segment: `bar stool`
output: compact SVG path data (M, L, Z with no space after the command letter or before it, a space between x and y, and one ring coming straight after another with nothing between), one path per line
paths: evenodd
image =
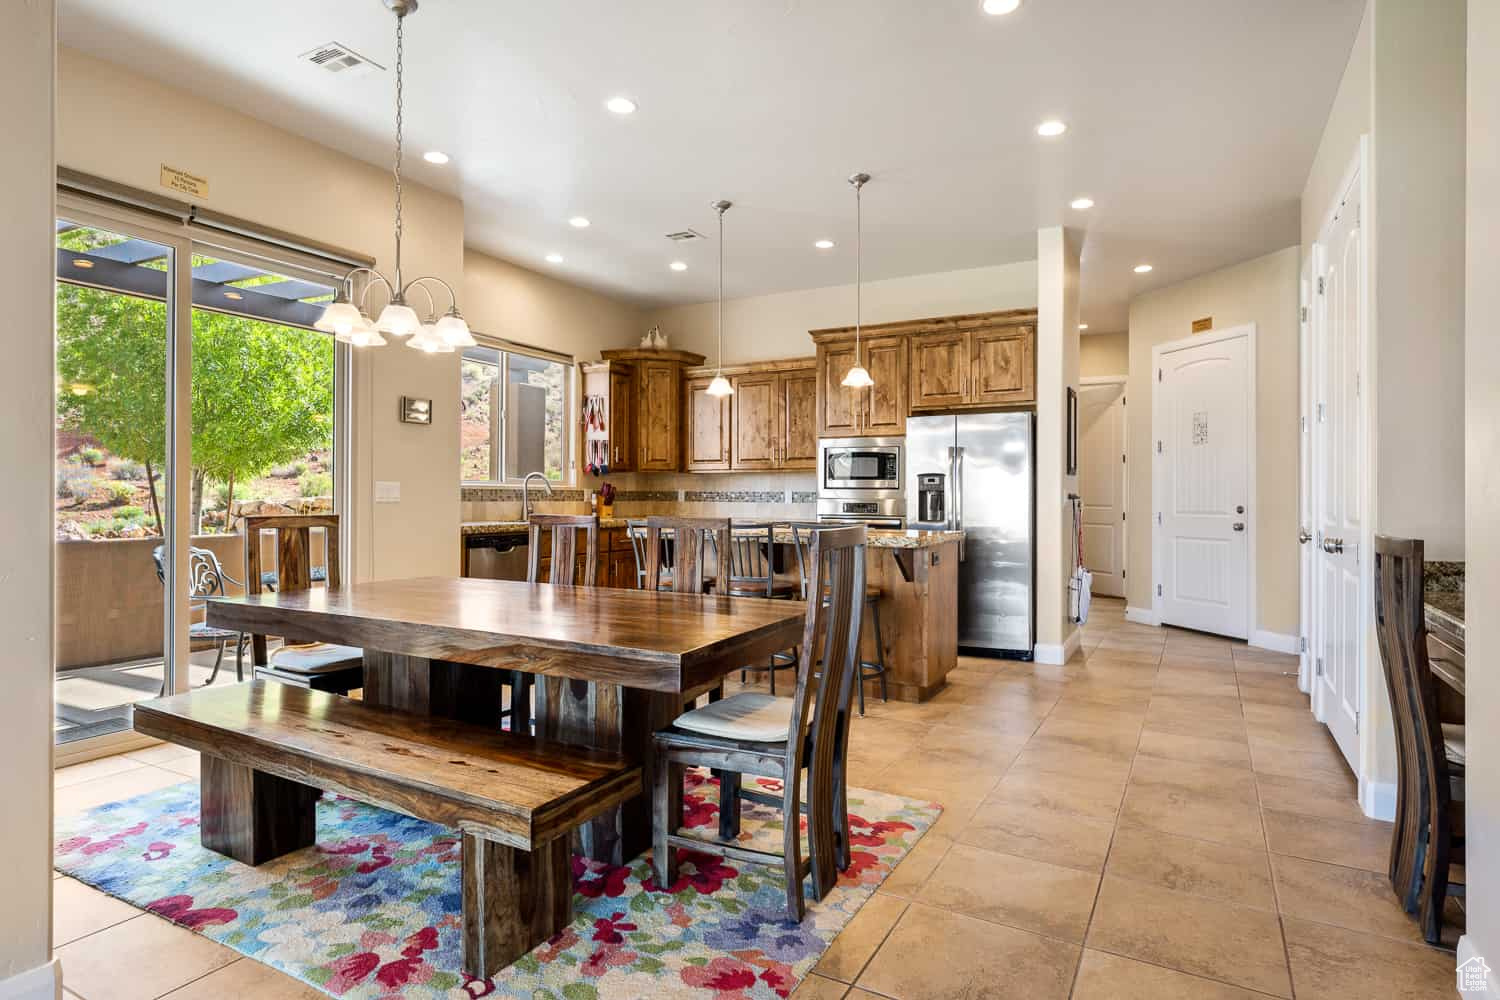
M728 552L730 596L772 599L792 599L800 596L805 585L777 576L775 568L775 522L737 522L731 521ZM770 694L776 695L776 671L795 667L799 661L797 651L794 647L788 651L773 653L767 668ZM746 670L741 671L741 682L746 681Z
M595 515L532 514L528 522L528 582L567 586L581 580L583 586L594 586L597 579L599 544L599 518ZM509 689L509 707L501 708L501 721L509 720L512 732L529 733L534 726L531 714L533 690L537 685L533 674L518 670L508 670L506 684ZM541 553L544 537L549 545L547 580L543 580ZM580 532L584 537L584 545L580 552L578 541Z
M887 665L884 656L883 633L880 620L879 606L883 593L879 587L867 585L864 591L864 607L869 613L862 618L871 623L875 648L875 661L859 661L856 687L858 695L858 712L862 718L865 714L865 699L864 682L878 677L880 682L880 695L882 703L888 701ZM807 600L808 578L806 570L806 553L813 534L820 529L826 529L832 526L821 522L790 522L797 555L802 588L802 599Z

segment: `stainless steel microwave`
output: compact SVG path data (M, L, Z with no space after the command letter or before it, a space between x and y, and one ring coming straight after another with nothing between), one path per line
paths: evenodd
M904 442L902 438L840 438L820 440L819 487L820 497L865 497L871 494L888 493L903 495L905 471L904 464Z

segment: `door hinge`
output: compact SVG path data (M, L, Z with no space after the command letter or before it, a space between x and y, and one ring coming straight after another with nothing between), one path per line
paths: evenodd
M1156 451L1158 455L1163 454L1163 442L1159 439L1156 444Z
M1127 518L1126 512L1122 511L1122 521L1125 521Z
M1308 308L1304 306L1300 308L1300 321L1304 323L1307 322L1309 313Z
M1156 584L1156 593L1158 597L1163 596L1163 588L1161 584Z
M1357 736L1360 732L1360 712L1356 709L1354 724L1354 731Z
M1326 412L1325 403L1319 402L1316 407L1317 422L1322 423L1326 421Z
M1126 570L1122 569L1120 574L1122 581L1126 579Z
M1323 657L1317 657L1315 663L1315 676L1322 676L1324 672Z
M1325 277L1319 276L1317 284L1317 293L1322 296L1325 292Z
M1161 512L1157 511L1156 514L1156 521L1157 525L1162 525L1163 521Z
M1126 463L1126 455L1122 453L1122 463Z
M1306 636L1299 637L1299 652L1306 652L1308 648Z
M1306 433L1308 427L1308 423L1306 417L1304 416L1300 418L1300 424L1301 432Z
M1163 370L1159 368L1158 371L1158 380L1159 382L1163 381Z

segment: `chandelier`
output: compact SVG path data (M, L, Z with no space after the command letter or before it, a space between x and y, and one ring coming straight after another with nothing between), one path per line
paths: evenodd
M403 229L402 208L404 19L418 9L418 0L382 0L396 18L394 188L394 281L370 267L357 267L342 277L336 299L328 305L313 327L333 334L335 340L359 347L385 346L385 335L408 338L407 347L428 353L452 353L455 349L477 344L457 307L456 294L449 282L434 276L422 276L403 283L401 255ZM387 302L376 320L371 319L366 309L369 292L377 284L385 287ZM447 293L449 308L440 318L428 284L437 284ZM412 291L421 291L428 307L425 321L407 301ZM359 295L359 306L354 303L354 281L361 274L369 276Z

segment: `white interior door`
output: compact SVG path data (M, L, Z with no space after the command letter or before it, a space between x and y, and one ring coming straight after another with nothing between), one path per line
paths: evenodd
M1092 574L1092 592L1097 595L1120 597L1125 595L1124 537L1125 435L1125 387L1123 382L1081 385L1079 392L1079 491L1082 498L1084 563Z
M1314 342L1316 395L1314 440L1315 490L1315 617L1314 706L1317 715L1328 727L1350 765L1358 771L1358 709L1360 702L1360 651L1362 614L1359 549L1365 520L1361 487L1363 479L1359 359L1362 348L1363 278L1359 180L1356 176L1323 234L1318 247Z
M1313 684L1313 664L1316 655L1312 635L1312 627L1315 620L1315 550L1311 543L1313 536L1315 481L1312 428L1315 424L1314 400L1313 319L1315 311L1312 290L1315 286L1316 263L1310 259L1305 261L1299 284L1300 319L1299 326L1299 488L1298 512L1299 576L1299 628L1300 648L1298 682L1300 691L1311 693Z
M1159 522L1157 529L1158 609L1160 622L1243 639L1248 638L1250 619L1251 402L1252 398L1250 335L1249 328L1203 337L1205 342L1159 347L1153 421L1157 446L1154 492Z

